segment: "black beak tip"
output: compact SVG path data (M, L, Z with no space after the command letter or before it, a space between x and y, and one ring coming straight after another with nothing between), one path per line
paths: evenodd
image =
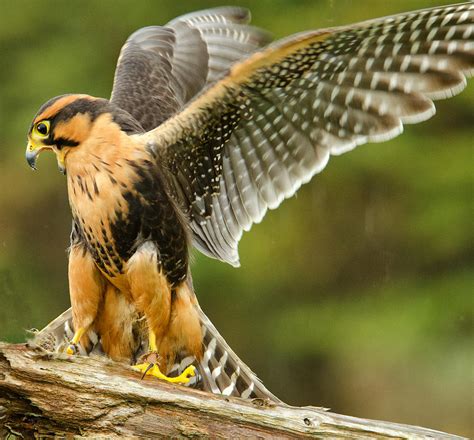
M37 156L37 152L26 151L26 160L31 169L36 170L37 170L36 163Z

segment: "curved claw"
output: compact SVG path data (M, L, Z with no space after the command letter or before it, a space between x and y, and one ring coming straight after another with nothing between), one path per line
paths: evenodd
M148 367L147 367L143 373L143 374L141 378L143 380L146 374L153 368L155 364L154 363L150 363Z

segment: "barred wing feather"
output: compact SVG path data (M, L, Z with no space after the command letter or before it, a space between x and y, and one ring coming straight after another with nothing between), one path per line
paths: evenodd
M232 67L227 75L193 100L179 113L145 136L156 157L165 165L175 197L190 217L195 245L206 254L237 266L239 262L237 246L243 232L262 219L267 209L273 209L326 166L330 156L346 152L363 143L386 141L401 133L404 123L417 123L431 117L435 111L433 100L452 96L463 89L474 68L474 4L468 3L429 9L370 21L350 26L303 33L275 43Z
M269 34L262 30L248 25L250 14L247 9L235 7L221 7L192 13L176 18L164 26L150 26L138 30L129 37L121 50L116 71L111 101L128 112L137 119L145 130L151 130L173 115L204 88L213 83L225 73L232 64L253 52L271 40Z

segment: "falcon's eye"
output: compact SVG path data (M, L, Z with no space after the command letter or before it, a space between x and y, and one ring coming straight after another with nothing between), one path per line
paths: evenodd
M50 125L49 121L45 120L45 121L38 122L35 126L35 129L36 133L42 137L44 137L48 136L50 127Z

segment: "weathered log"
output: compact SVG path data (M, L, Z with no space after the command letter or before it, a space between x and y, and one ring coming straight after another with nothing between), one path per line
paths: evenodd
M161 382L153 378L142 379L127 366L102 358L56 355L23 344L19 345L0 343L0 435L16 434L25 438L50 436L119 437L184 437L229 438L255 437L266 438L349 438L353 439L382 438L418 438L459 439L459 437L419 427L364 419L335 414L322 408L308 407L300 408L273 404L259 400L249 401L233 398L227 398Z

